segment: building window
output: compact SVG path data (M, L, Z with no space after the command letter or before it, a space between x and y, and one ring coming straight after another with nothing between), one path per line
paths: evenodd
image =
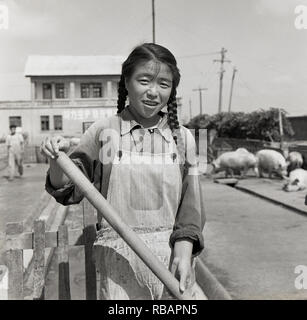
M55 90L56 98L59 99L66 99L67 97L66 88L64 83L56 83L55 86Z
M81 98L90 98L90 84L84 83L82 83L81 86Z
M93 86L93 98L98 98L102 97L102 84L100 83L94 83Z
M48 131L49 129L49 116L42 115L40 118L41 118L41 131Z
M44 84L43 85L43 99L52 99L52 88L51 84L47 83L46 83Z
M101 98L102 96L102 84L100 83L81 83L81 98Z
M82 132L85 133L85 131L95 122L92 121L88 121L90 122L83 122L82 125Z
M22 126L21 117L22 116L10 116L9 119L9 126L14 125L17 127L21 127Z
M54 130L63 130L63 124L62 115L54 115L53 120L54 118Z

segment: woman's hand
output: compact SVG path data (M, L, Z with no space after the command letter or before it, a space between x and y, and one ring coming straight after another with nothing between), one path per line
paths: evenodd
M41 144L40 151L41 153L49 158L54 159L58 156L59 151L62 151L66 153L69 150L70 146L70 141L61 136L57 136L55 137L46 137Z
M187 289L190 289L193 285L195 281L195 274L194 269L192 266L192 255L193 243L188 240L179 240L175 242L173 256L173 260L171 266L171 271L174 275L179 281L179 288L182 293Z

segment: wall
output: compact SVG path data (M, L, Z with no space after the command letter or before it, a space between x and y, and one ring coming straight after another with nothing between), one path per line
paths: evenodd
M16 105L14 108L0 108L1 117L0 118L0 137L5 136L9 133L9 116L21 116L22 120L22 131L29 133L29 143L35 145L39 145L44 138L44 137L52 135L61 135L69 137L79 137L83 132L83 122L93 122L101 118L108 117L116 113L116 108L112 106L108 107L66 106L54 106L50 107L46 106L31 107L21 108ZM62 115L63 123L63 131L54 130L53 115ZM41 131L41 123L40 116L42 115L49 115L49 131Z
M35 93L32 94L34 100L39 100L43 99L43 93L42 91L43 83L53 83L51 84L60 83L64 83L67 90L67 99L81 99L81 95L80 84L88 82L95 82L102 83L102 97L113 97L113 98L117 97L117 87L119 79L119 76L109 76L79 76L71 77L67 76L57 77L32 77L31 82L35 83ZM70 83L75 83L75 91L72 95Z
M307 140L307 116L303 116L299 117L288 117L288 119L291 123L293 129L295 133L294 136L291 137L291 139L296 140Z

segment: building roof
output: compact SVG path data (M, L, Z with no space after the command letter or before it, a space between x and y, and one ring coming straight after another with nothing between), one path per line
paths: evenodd
M301 113L295 113L285 116L288 118L303 118L307 117L307 116L306 112L305 114Z
M102 55L92 56L52 56L30 55L27 60L24 73L26 77L37 76L65 76L96 75L121 75L121 66L125 58L121 56Z

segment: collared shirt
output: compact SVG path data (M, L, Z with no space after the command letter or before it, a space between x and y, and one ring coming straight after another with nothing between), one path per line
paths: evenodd
M159 153L168 152L177 148L171 130L168 125L167 117L167 113L160 113L161 119L154 128L145 128L134 119L132 114L127 106L120 114L108 119L104 119L96 122L89 128L81 138L80 143L69 155L69 156L94 185L98 189L102 190L101 182L102 170L106 170L106 166L101 168L99 160L99 153L101 149L101 143L100 139L102 131L109 128L112 120L118 121L120 136L122 136L130 134L130 142L131 151ZM172 234L170 238L170 244L173 246L175 242L180 239L188 239L193 242L193 255L199 254L204 246L202 232L205 222L204 205L202 199L202 193L198 174L189 174L189 168L194 168L197 166L196 157L190 156L185 159L183 174L182 194L178 209ZM49 172L48 170L46 181L46 189L60 204L67 205L78 203L83 199L83 194L70 182L59 189L54 189L50 181ZM180 130L185 147L186 154L195 155L196 153L195 141L190 131L181 125ZM108 184L108 181L104 181L103 183Z

